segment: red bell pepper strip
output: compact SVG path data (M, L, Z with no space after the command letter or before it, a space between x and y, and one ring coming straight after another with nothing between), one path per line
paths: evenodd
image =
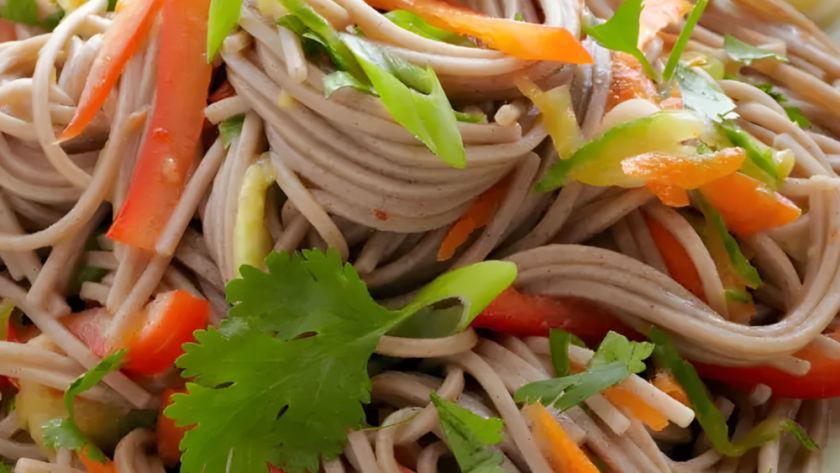
M193 332L206 327L209 314L209 303L205 300L196 298L184 291L177 290L158 295L154 301L145 309L148 313L145 323L136 333L128 337L126 363L123 369L129 374L154 376L163 372L173 366L176 359L184 353L182 344L195 341ZM96 308L62 317L61 322L98 357L103 358L110 354L107 340L103 335L107 330L111 322L111 317L105 308Z
M432 26L463 35L477 38L489 47L520 59L554 61L575 64L590 64L594 61L591 56L567 29L490 17L467 8L440 0L365 0L372 7L390 11L406 10L419 16ZM375 32L364 31L371 35Z
M798 376L792 375L771 367L733 367L715 366L697 362L692 362L702 378L719 380L738 388L748 391L758 384L764 384L771 388L774 396L799 399L820 399L831 398L840 396L840 361L829 357L818 347L813 342L792 356L811 362L811 368L804 376Z
M157 73L157 85L154 109L149 130L140 152L128 195L107 235L111 239L151 251L177 205L194 158L201 134L212 67L206 60L206 46L209 0L166 0L163 10L162 44Z
M548 336L551 328L558 328L574 334L588 343L597 343L611 330L633 339L640 339L640 335L605 310L583 299L572 297L552 297L519 293L513 288L507 288L472 322L473 327L486 328L499 332L516 336Z
M123 0L122 7L105 33L102 40L103 44L88 76L84 90L77 106L75 115L62 134L60 140L67 140L78 136L90 122L103 105L120 76L129 59L134 56L147 36L164 0Z
M137 334L129 338L127 362L124 368L125 372L146 375L159 375L174 365L175 360L184 353L182 344L195 341L193 331L206 328L209 311L209 301L195 297L185 291L175 290L158 296L149 306L147 321Z
M226 79L208 98L209 103L214 103L230 97L236 96L237 94L231 83Z
M162 399L156 427L157 449L158 454L168 468L173 468L177 466L181 459L180 443L183 439L186 432L190 430L193 426L180 427L176 425L175 420L168 417L164 414L164 410L174 403L171 397L175 394L189 394L185 386L177 389L169 388L165 389L162 394Z

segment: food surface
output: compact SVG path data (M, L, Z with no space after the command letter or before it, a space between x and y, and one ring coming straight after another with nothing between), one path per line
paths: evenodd
M813 22L830 23L831 3L775 0L62 0L5 0L0 18L0 473L597 473L821 473L829 435L830 400L840 395L840 48Z

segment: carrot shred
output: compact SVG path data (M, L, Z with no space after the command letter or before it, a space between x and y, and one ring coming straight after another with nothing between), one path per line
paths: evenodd
M507 190L509 179L505 178L480 195L472 205L451 227L444 238L437 256L437 261L444 261L452 258L459 247L466 242L473 231L487 225L494 215Z
M690 403L686 392L670 371L662 370L658 370L652 380L652 384L658 389L683 404L690 407Z
M85 447L79 456L81 461L89 473L117 473L116 464L111 459L107 459L107 463L103 464L97 461L90 459L87 454L88 447Z
M660 431L669 425L669 419L659 411L645 402L638 396L634 393L618 386L614 386L605 390L601 394L614 405L618 407L622 407L628 411L635 417L656 431Z
M539 403L527 405L523 410L532 425L532 433L536 443L556 473L600 473L597 468L575 442L571 440L548 410Z
M237 95L236 91L232 85L226 78L225 80L208 98L208 103L214 103Z
M661 255L672 278L700 299L705 300L702 284L697 269L684 248L670 232L656 220L648 215L644 214L645 221L655 244Z

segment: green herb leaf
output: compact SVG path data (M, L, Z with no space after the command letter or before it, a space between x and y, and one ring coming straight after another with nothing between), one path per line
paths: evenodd
M717 84L711 83L687 65L681 63L676 66L675 77L680 86L685 107L700 112L716 122L720 122L725 118L731 118L736 107L735 103L729 98Z
M10 466L5 463L1 461L0 462L0 473L12 473L12 470Z
M780 438L781 432L790 432L808 449L819 448L816 444L798 424L790 419L768 418L755 427L739 441L734 443L730 441L726 419L713 403L702 381L693 366L681 358L667 334L653 326L648 338L655 344L654 359L660 367L670 370L681 386L685 389L698 421L716 450L726 456L737 457L756 447Z
M618 361L624 362L632 373L638 373L644 371L646 367L643 361L652 355L654 347L652 343L646 342L637 342L631 341L616 332L610 331L603 340L589 364L589 368L597 368Z
M108 270L103 268L92 266L84 266L79 273L79 282L100 282L106 274L107 274Z
M454 455L462 473L501 473L505 471L500 465L505 457L501 452L488 447L494 445L502 441L502 437L499 432L505 427L502 419L493 417L486 419L452 402L442 399L436 393L431 393L430 397L437 411L440 422L446 441Z
M0 341L7 341L8 337L8 329L10 322L10 318L13 312L15 307L13 302L9 299L3 299L0 303Z
M46 446L57 450L62 448L76 452L80 454L84 449L86 457L106 465L107 459L104 453L86 436L72 419L68 418L48 420L43 426L44 442Z
M774 100L780 104L783 104L787 102L786 97L782 94L774 91L774 87L773 84L767 83L756 85L756 87L772 97Z
M520 12L516 12L514 16L514 20L517 21L523 22L525 21L524 18Z
M693 30L699 21L708 3L708 0L698 0L688 17L686 23L672 49L669 59L663 72L663 80L667 81L671 80L678 66L680 58L687 45Z
M207 50L207 63L212 62L216 54L219 50L228 34L235 28L239 21L242 0L211 0L208 23Z
M245 114L240 114L231 117L223 121L218 125L221 139L225 149L228 149L231 145L234 139L238 137L241 133L245 118Z
M611 331L602 342L589 364L585 372L569 376L530 383L516 391L514 398L517 402L541 402L546 406L552 405L562 411L575 406L603 390L620 383L632 374L643 371L645 367L643 360L650 356L653 350L653 344L646 342L632 342L621 335Z
M736 75L728 73L725 73L723 78L726 80L729 80L740 81L740 78Z
M451 166L461 169L467 165L464 147L455 116L448 99L433 70L429 67L423 69L388 53L377 45L348 34L342 34L343 39L355 56L369 79L373 84L385 107L396 121L412 133L419 140Z
M573 339L574 335L561 329L551 328L549 336L550 350L552 364L555 371L556 377L560 378L571 375L570 370L571 364L568 351Z
M51 32L58 26L65 16L65 12L61 9L46 16L40 23L43 28L48 31ZM110 1L109 4L110 7Z
M64 395L64 403L72 420L74 417L74 398L98 384L104 377L114 371L118 370L122 364L124 357L128 351L124 349L106 357L91 369L71 383Z
M651 64L637 46L640 28L640 18L642 10L642 0L625 0L619 7L611 18L603 24L582 29L585 33L599 42L603 47L632 55L640 62L646 75L653 80L658 80L658 75Z
M752 303L753 299L749 292L741 290L731 289L725 289L724 294L725 300L729 302L734 302L746 304Z
M791 121L803 128L810 126L811 122L807 118L801 114L801 109L798 107L794 107L790 106L788 107L783 107Z
M739 40L730 34L726 34L724 38L724 47L728 55L734 60L746 65L751 65L753 61L757 60L772 59L780 62L789 63L789 60L784 56L752 46Z
M376 303L351 264L343 265L339 253L333 249L326 254L314 250L300 253L271 253L266 259L268 274L248 265L240 267L242 278L231 281L226 289L228 299L234 306L220 328L195 332L197 343L185 345L185 354L177 362L185 377L195 377L195 383L188 383L189 395L176 395L166 413L180 425L198 424L182 440L184 473L220 473L228 471L267 472L267 461L291 473L318 470L320 458L329 460L339 456L346 441L346 430L362 427L365 418L362 404L370 401L370 382L366 366L380 338L412 315L411 310L392 312ZM498 295L453 279L450 272L448 283L431 283L427 293L417 296L430 304L442 297L470 298L470 313ZM467 267L460 278L474 274ZM467 296L452 291L463 287ZM413 308L422 309L422 303L413 303Z
M697 147L697 153L701 155L704 154L708 154L713 153L713 151L709 146L704 143L701 142Z
M743 255L737 242L733 236L729 233L721 216L714 207L710 204L697 192L696 197L701 211L717 232L722 240L733 266L738 273L746 282L749 288L755 289L762 284L762 282L757 270L752 266L747 258Z
M0 17L13 22L26 24L31 26L35 26L39 25L38 8L35 0L7 0L4 6L0 7Z
M383 16L398 26L425 38L459 46L470 47L477 47L474 43L467 38L443 29L432 26L419 16L411 12L403 10L396 10L385 13Z

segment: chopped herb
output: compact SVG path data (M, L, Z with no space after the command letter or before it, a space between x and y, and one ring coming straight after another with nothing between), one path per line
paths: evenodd
M119 369L122 365L123 359L127 353L127 349L123 349L102 359L98 364L81 376L72 382L64 394L64 403L72 420L75 414L74 407L74 398L97 385L105 376Z
M782 94L774 91L774 85L769 83L760 84L755 86L755 87L769 95L777 102L780 104L785 104L787 101L786 97Z
M462 473L504 473L504 469L500 466L504 458L503 452L488 447L502 442L500 432L504 427L504 420L494 417L486 419L453 402L442 399L433 392L430 397L437 411L440 422L446 441L454 455Z
M729 73L725 73L724 76L724 80L729 80L740 81L740 79L735 75Z
M605 48L629 54L636 58L642 66L646 76L653 80L658 80L658 75L648 60L637 46L639 37L640 25L640 18L642 10L642 0L625 0L619 7L611 18L603 24L582 29L584 32L596 40Z
M711 83L691 68L681 63L676 66L675 77L680 86L685 107L702 113L714 121L719 122L726 118L731 118L737 105L729 98L717 84Z
M5 5L0 8L0 17L13 22L35 26L39 25L38 11L38 7L35 0L6 0Z
M195 332L197 343L185 345L185 354L177 362L185 378L195 377L195 382L186 384L190 393L172 396L175 403L165 413L180 425L199 424L183 438L182 472L188 473L221 473L227 471L268 472L267 461L291 473L318 470L320 459L336 459L346 442L346 431L364 426L363 404L369 402L371 385L366 366L380 338L424 307L445 300L462 299L466 316L458 319L449 327L463 327L514 280L516 272L513 263L486 262L453 271L435 280L401 311L390 311L376 303L352 266L343 264L337 251L331 249L326 255L316 250L299 253L271 253L266 259L268 274L246 264L240 268L242 278L231 281L226 288L228 301L235 305L221 327ZM476 284L476 274L484 278Z
M698 144L697 149L697 153L701 155L704 154L709 154L714 152L709 146L702 142Z
M787 106L788 107L783 107L787 114L790 120L798 125L799 127L804 128L810 126L811 122L807 118L801 114L801 110L799 107Z
M752 266L747 258L743 255L737 242L733 236L729 233L721 216L714 207L710 204L697 192L696 197L701 211L712 225L723 241L724 246L733 266L739 275L745 280L748 287L754 289L761 285L762 282L757 270Z
M746 436L734 443L730 441L726 419L713 403L704 384L692 365L680 357L669 337L662 331L653 326L649 335L650 340L655 343L654 358L659 366L671 371L679 384L685 389L698 421L716 450L721 454L732 457L738 457L750 450L771 441L779 439L782 432L789 432L808 449L819 448L799 424L789 419L768 418L753 428Z
M223 121L218 125L221 139L225 149L228 149L231 145L234 139L238 137L241 133L245 118L245 114L240 114L231 117Z
M48 31L51 32L58 26L65 16L65 10L59 10L46 16L40 23L43 28Z
M780 62L789 63L789 60L784 56L752 46L739 40L730 34L726 34L724 38L724 47L728 55L734 60L746 65L751 65L753 61L757 60L772 59Z
M106 274L107 274L108 270L103 268L92 266L84 266L79 273L78 278L80 282L100 282Z
M688 17L684 26L673 48L663 73L663 80L670 81L674 73L677 69L681 55L687 45L693 30L699 21L708 3L708 0L698 0Z
M0 461L0 473L12 473L12 470L10 466L5 463L1 460Z
M371 84L366 81L362 81L346 71L336 71L323 78L323 84L326 98L328 98L337 90L346 87L350 87L365 93L372 93Z
M552 405L559 410L564 411L579 404L592 396L609 387L620 383L632 374L643 371L645 367L643 360L650 356L653 350L653 344L633 342L618 334L610 332L601 344L589 364L586 371L579 374L530 383L516 391L514 398L517 402L533 403L540 402L546 406Z
M724 289L724 296L726 301L747 304L753 303L753 299L749 292L741 290L733 289Z
M523 22L525 21L524 18L520 12L516 12L514 16L514 20L517 21Z
M432 26L419 16L411 12L403 10L396 10L385 13L383 16L398 26L425 38L459 46L470 47L477 47L474 43L467 38L449 31Z

